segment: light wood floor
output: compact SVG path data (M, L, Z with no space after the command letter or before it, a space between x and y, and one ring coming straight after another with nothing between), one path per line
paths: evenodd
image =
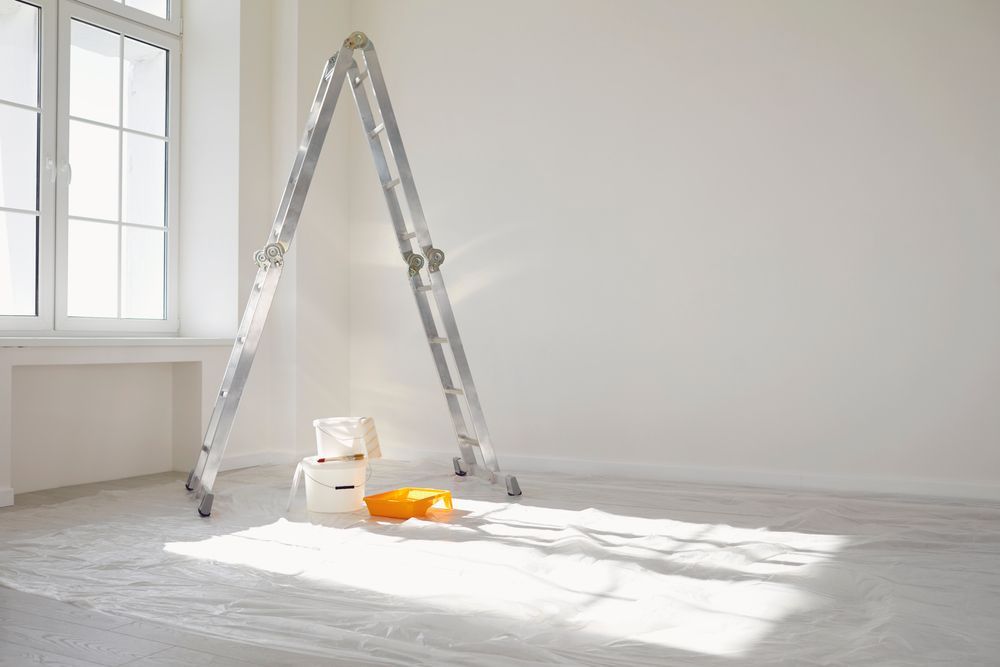
M185 666L208 665L227 667L241 665L328 665L332 662L308 656L184 632L172 627L108 614L52 599L20 592L0 586L0 665L22 666L35 664L64 666L171 665ZM22 494L15 497L16 506L0 509L0 521L8 513L95 494L104 489L132 489L153 483L184 478L179 472L156 475Z

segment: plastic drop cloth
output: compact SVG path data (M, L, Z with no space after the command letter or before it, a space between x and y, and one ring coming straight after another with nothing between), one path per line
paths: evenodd
M98 494L48 506L0 511L0 583L17 589L198 632L305 653L303 665L334 659L353 664L494 665L974 664L1000 664L1000 506L977 503L786 492L559 475L520 475L524 496L512 502L500 488L451 475L446 467L376 460L369 493L407 485L451 488L456 510L436 512L426 520L400 521L368 517L365 511L349 515L307 515L303 498L285 515L290 467L248 469L221 476L212 518L201 520L180 482Z

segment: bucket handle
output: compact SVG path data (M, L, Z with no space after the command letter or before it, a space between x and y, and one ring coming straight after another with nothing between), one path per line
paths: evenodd
M300 460L293 475L293 479L291 489L286 507L286 513L290 510L298 490L302 476L304 475L314 482L322 486L336 490L340 490L344 488L355 488L353 487L339 487L323 483L308 475ZM366 471L365 484L371 477L373 472L370 463L366 463Z

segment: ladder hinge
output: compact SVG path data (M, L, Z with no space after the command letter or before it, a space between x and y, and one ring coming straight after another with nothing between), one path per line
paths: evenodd
M357 31L350 34L348 38L344 41L343 46L352 49L364 48L368 43L368 39L364 32Z
M417 275L424 265L424 258L421 256L411 251L407 251L402 255L408 266L408 274L411 278Z
M430 247L425 252L428 264L428 270L431 272L438 272L440 265L445 261L445 255L443 251L434 247Z
M267 244L265 247L255 252L254 259L257 265L262 268L267 268L271 266L279 266L283 264L283 257L287 249L285 245L279 242Z

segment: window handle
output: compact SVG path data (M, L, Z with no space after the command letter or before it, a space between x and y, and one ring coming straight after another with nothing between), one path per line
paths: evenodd
M67 162L62 165L58 170L60 174L64 174L66 177L66 183L67 185L71 184L72 180L72 169L71 165Z

